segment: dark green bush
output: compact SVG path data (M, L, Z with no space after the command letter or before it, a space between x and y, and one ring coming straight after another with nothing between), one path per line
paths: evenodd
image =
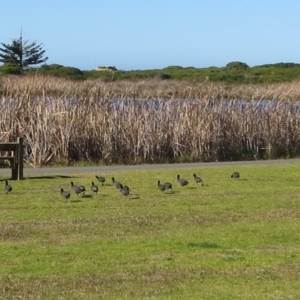
M4 65L0 66L0 74L3 75L9 74L14 75L18 75L22 74L22 70L21 70L20 66L13 64L2 64Z
M245 63L237 61L233 61L233 62L228 63L225 68L227 69L240 70L245 70L249 69L249 66Z
M61 77L74 80L83 80L84 76L83 72L79 69L72 67L68 67L57 64L53 64L49 65L44 65L39 68L27 70L29 74L35 74L52 76L57 77Z

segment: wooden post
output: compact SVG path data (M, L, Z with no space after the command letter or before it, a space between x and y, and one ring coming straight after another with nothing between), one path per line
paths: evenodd
M18 180L18 164L19 166L18 160L19 162L18 153L18 144L16 143L11 143L14 148L13 151L13 157L11 161L11 179L14 180Z
M23 178L23 152L24 154L23 145L23 137L19 137L17 138L18 146L18 150L17 148L18 154L17 152L18 162L18 180L22 180Z
M16 162L10 162L13 163L12 167L11 165L11 179L13 180L17 180L18 178L18 163ZM16 159L16 158L17 157L13 158Z

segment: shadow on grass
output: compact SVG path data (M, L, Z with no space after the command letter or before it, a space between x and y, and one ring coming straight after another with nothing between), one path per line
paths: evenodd
M172 195L176 193L176 192L172 190L173 191L168 191L163 194Z
M82 195L81 198L87 199L85 198L92 198L92 195L88 194L84 194L86 195Z
M74 200L70 200L69 202L74 203L78 203L83 201L80 199L72 199ZM66 200L66 202L67 202L67 201Z
M132 200L136 199L140 199L139 195L136 195L132 197L130 197L128 198Z
M55 179L70 178L74 178L74 176L62 175L54 175L50 176L51 175L47 176L32 176L24 178L25 180L38 179Z
M207 248L219 248L220 246L218 244L210 242L205 241L203 242L192 242L188 244L188 247L192 247Z

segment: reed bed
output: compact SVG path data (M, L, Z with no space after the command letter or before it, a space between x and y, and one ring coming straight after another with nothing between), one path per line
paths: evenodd
M79 161L88 161L109 164L155 163L181 161L213 161L289 157L294 157L300 154L300 120L299 116L300 100L300 83L291 83L264 85L218 85L207 82L193 83L150 80L152 81L106 83L99 81L90 81L78 82L46 77L3 77L1 83L0 114L0 139L4 141L15 140L17 136L23 136L25 141L25 154L27 162L35 167L52 162L63 163L71 163Z

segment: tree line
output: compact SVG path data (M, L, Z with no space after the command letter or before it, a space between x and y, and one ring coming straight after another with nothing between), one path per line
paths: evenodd
M8 74L23 75L21 74L32 75L37 74L64 78L76 80L97 79L107 82L126 80L144 80L148 79L165 80L170 80L203 81L245 84L288 82L300 80L300 64L296 63L281 63L260 65L260 66L249 67L246 63L237 61L230 62L224 67L214 67L202 68L174 66L170 66L163 69L125 71L116 69L112 70L93 70L83 71L77 68L54 64L46 65L48 58L45 56L46 52L43 48L43 44L39 44L35 41L24 40L21 32L19 37L15 39L9 44L1 43L0 52L0 60L3 64L0 68L0 75Z

